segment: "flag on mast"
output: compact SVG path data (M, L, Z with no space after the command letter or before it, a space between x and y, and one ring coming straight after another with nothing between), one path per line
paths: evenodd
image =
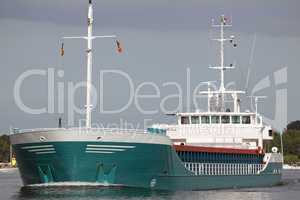
M122 53L123 49L122 50L121 44L119 40L116 40L117 50L118 53Z
M64 56L64 43L62 43L60 51L60 55L63 56Z
M228 20L228 18L223 15L221 17L221 22L223 25L227 25L226 24Z

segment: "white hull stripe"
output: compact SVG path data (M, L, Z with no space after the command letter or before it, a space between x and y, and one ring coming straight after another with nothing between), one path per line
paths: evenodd
M87 145L87 147L100 147L115 148L135 148L135 146L124 146L110 145Z
M42 148L46 148L53 147L53 145L41 145L39 146L29 146L21 147L21 149L31 149Z
M34 154L53 154L57 152L55 151L47 151L43 152L37 152Z
M137 132L117 134L113 133L108 133L98 130L100 131L87 130L83 132L77 129L55 129L57 130L49 129L43 129L43 131L37 131L39 130L25 132L23 133L18 133L10 135L11 144L16 145L21 144L25 146L45 145L49 145L48 141L49 142L87 142L87 144L96 145L108 145L111 147L121 145L125 147L122 148L134 148L135 143L142 144L172 145L170 138L166 136L155 134L142 134ZM45 137L45 141L40 141L41 137ZM98 140L101 136L100 141ZM33 144L38 143L40 144Z
M27 151L32 152L36 152L49 151L53 151L56 149L52 148L44 148L42 149L31 149Z
M88 148L90 147L86 148L86 150L90 150L105 151L125 151L125 149L121 149L107 148Z
M86 153L92 153L105 154L111 154L116 152L104 151L86 151Z

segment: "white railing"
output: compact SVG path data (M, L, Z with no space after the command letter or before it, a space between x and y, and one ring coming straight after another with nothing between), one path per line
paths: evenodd
M192 172L196 175L248 175L259 174L262 170L264 166L264 164L256 164L230 163L201 163L185 162L184 164L185 168Z
M12 132L15 133L21 133L34 132L38 132L57 131L76 131L84 133L87 132L96 132L115 133L129 133L144 134L149 133L145 130L137 129L128 129L110 128L38 128L34 129L16 129Z

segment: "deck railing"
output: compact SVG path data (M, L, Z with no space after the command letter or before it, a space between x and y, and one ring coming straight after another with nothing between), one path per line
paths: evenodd
M115 133L132 133L141 134L145 134L150 133L145 130L137 129L132 129L106 128L37 128L35 129L14 129L13 132L14 134L19 133L34 132L38 132L57 131L75 131L84 133L87 132L96 132Z
M233 163L235 164L227 163L201 163L185 162L184 164L185 168L192 172L196 175L250 175L259 174L262 169L263 169L264 165L265 164L251 164Z

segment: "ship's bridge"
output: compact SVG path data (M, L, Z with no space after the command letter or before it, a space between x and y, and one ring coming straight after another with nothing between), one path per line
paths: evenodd
M262 118L259 114L251 112L194 112L190 113L178 113L173 115L177 115L177 124L173 125L168 125L164 124L154 125L153 127L166 130L166 134L172 139L174 144L204 146L228 147L252 149L255 149L259 147L263 147L263 140L272 140L272 130L270 126L264 124Z
M200 124L208 125L209 124L226 124L230 125L234 124L255 125L262 125L262 117L256 114L257 113L243 112L238 113L234 112L202 112L200 113L180 113L176 114L178 117L178 125Z

